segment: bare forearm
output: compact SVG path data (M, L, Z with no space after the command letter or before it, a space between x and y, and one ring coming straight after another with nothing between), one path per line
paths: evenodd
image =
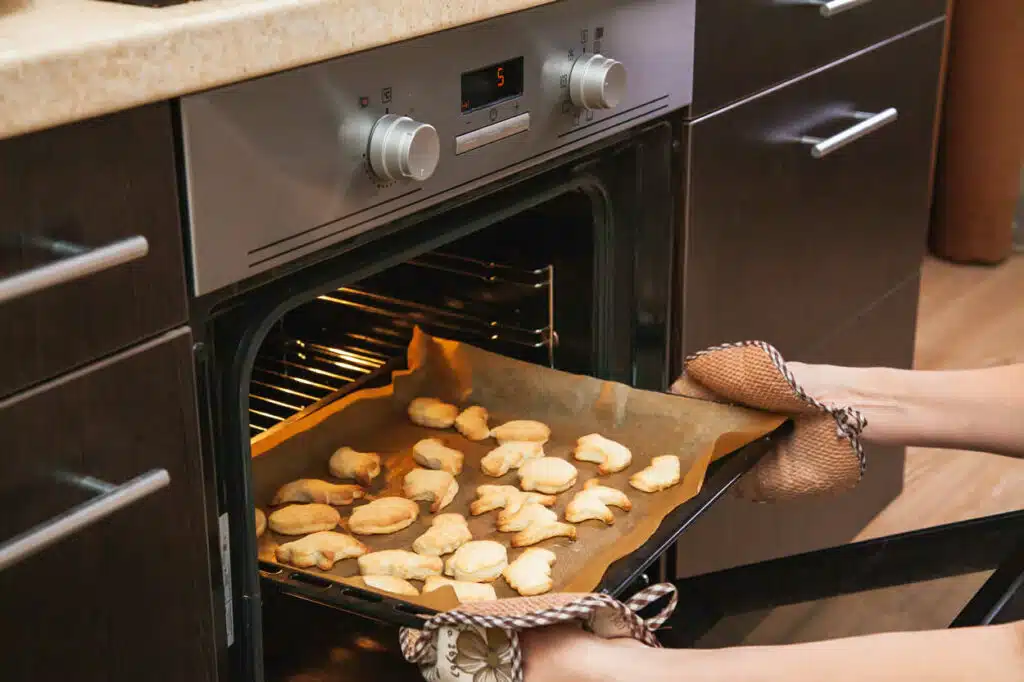
M765 647L746 647L705 651L663 650L647 652L644 656L630 657L630 664L637 666L621 679L640 679L653 682L818 682L825 680L832 682L915 682L919 680L929 682L1024 682L1024 647L1021 642L1019 625L980 628L909 633L891 633L805 644Z
M868 421L864 436L868 441L898 445L912 445L976 450L1020 457L1024 457L1024 363L977 370L947 371L917 371L870 368L849 368L793 364L799 380L807 379L809 392L827 402L852 405L864 413Z

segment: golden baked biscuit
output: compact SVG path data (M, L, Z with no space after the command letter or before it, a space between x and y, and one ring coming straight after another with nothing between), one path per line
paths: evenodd
M411 500L399 497L385 497L356 508L352 513L349 519L349 528L352 533L360 535L377 535L394 533L407 527L415 521L419 514L419 506Z
M271 513L268 518L268 525L274 532L287 535L304 535L320 531L332 530L340 523L341 517L337 510L327 504L313 503L311 504L296 504L283 507Z

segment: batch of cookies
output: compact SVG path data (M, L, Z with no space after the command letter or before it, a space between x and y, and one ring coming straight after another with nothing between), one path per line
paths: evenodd
M545 455L544 446L552 436L549 426L534 420L515 420L490 428L487 409L474 405L463 410L435 398L412 399L406 411L413 424L434 429L454 428L466 439L478 442L493 438L498 443L479 463L484 474L497 478L516 470L519 485L479 485L469 511L474 517L497 510L496 530L512 534L510 546L527 549L510 563L505 545L492 540L474 540L464 515L440 512L456 497L465 454L436 438L423 438L413 446L413 460L420 466L405 474L401 496L382 497L355 508L346 522L351 535L335 531L342 519L336 508L366 497L365 489L381 472L381 456L342 447L331 456L328 466L333 476L356 483L335 483L314 479L300 479L280 487L270 504L279 507L267 517L256 509L257 537L268 527L278 534L304 537L275 547L277 561L297 567L330 570L337 562L355 558L365 585L392 594L415 596L450 585L461 603L497 599L492 583L501 577L521 596L539 595L553 589L552 568L557 557L552 550L532 546L557 536L575 541L577 524L594 519L611 526L615 520L612 507L628 513L633 506L625 492L589 479L567 504L563 521L552 508L561 494L576 485L579 469L568 460ZM623 445L596 433L579 438L572 456L578 461L596 464L600 476L623 472L632 462L632 452ZM650 494L680 483L680 459L672 454L653 458L648 466L630 476L629 485ZM408 527L420 516L419 502L428 502L434 517L427 531L415 539L410 550L398 549L373 551L353 536L389 535ZM421 590L409 581L423 581Z

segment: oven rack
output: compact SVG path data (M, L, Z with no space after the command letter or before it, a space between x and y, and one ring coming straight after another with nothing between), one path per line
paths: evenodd
M250 437L256 436L329 403L358 388L386 383L394 369L404 361L405 352L416 326L432 335L455 339L509 356L553 366L557 338L553 321L554 266L524 268L453 254L434 252L390 269L382 274L319 297L287 315L263 345L255 359L249 392Z

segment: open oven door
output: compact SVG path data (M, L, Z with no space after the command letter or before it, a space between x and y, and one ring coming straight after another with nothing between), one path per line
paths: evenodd
M674 582L680 592L679 607L659 635L666 646L709 648L747 644L773 644L793 641L792 637L779 636L778 622L764 627L771 611L787 607L803 611L801 618L813 617L815 607L848 595L858 595L859 607L871 603L872 592L934 588L929 582L973 575L980 587L963 605L964 594L950 594L931 610L935 620L929 623L900 623L900 614L873 612L864 618L870 631L900 629L929 629L1005 623L1024 619L1024 510L1020 510L893 535L690 577ZM869 632L829 632L831 636L865 634ZM799 631L789 619L790 633Z

